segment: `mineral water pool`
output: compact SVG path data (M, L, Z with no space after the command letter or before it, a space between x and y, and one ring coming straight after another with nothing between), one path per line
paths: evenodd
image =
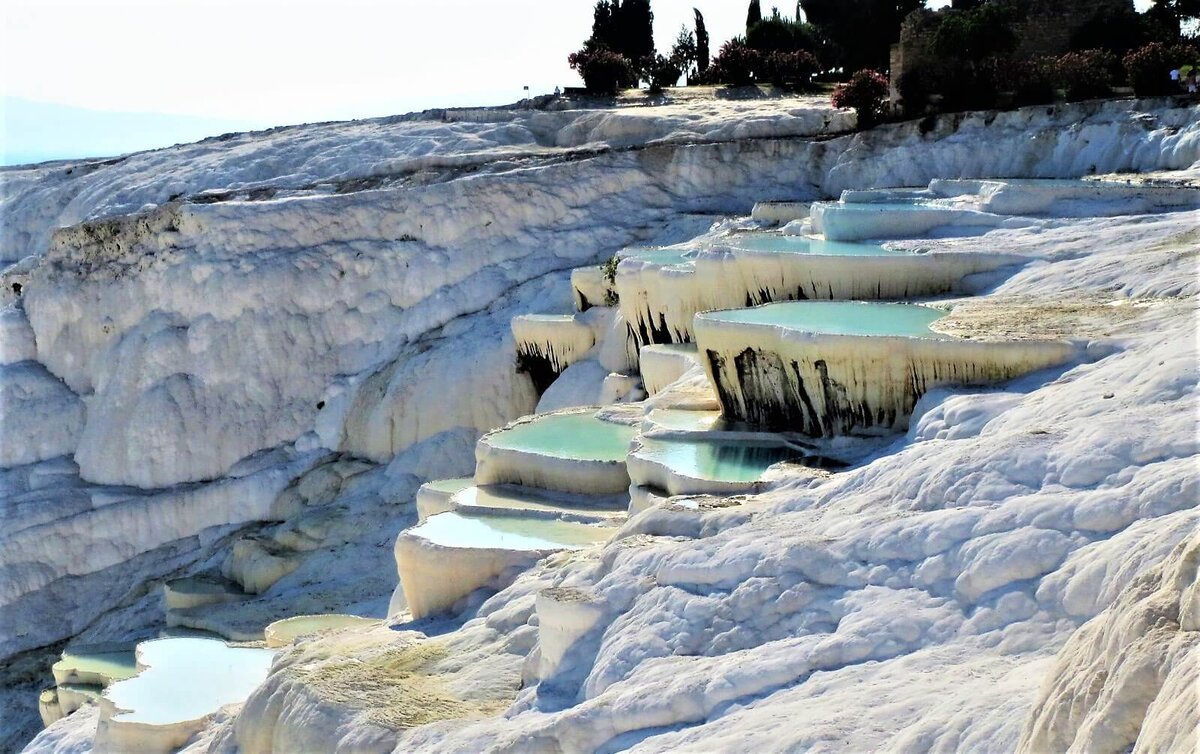
M423 486L430 490L446 494L453 494L474 485L473 477L467 477L465 478L457 478L438 480L427 482Z
M716 410L655 409L648 414L647 418L656 426L664 429L687 432L710 431L717 427L721 420L721 410Z
M775 233L748 233L735 236L730 241L735 248L749 251L827 256L891 256L909 254L910 252L897 251L888 249L879 244L832 241L806 236L792 236Z
M618 497L597 497L593 500L588 500L583 496L539 490L513 485L491 485L484 487L471 486L456 494L454 498L455 505L486 509L502 514L507 513L511 514L523 511L560 512L589 514L622 513L626 510L628 501Z
M291 643L297 638L323 631L334 630L352 627L360 627L378 623L378 620L345 614L327 614L323 615L309 615L292 617L271 623L267 628L267 632L271 646Z
M705 313L697 316L714 321L760 325L774 325L796 330L820 334L874 336L901 336L949 340L950 336L932 331L929 326L946 315L945 311L925 306L894 303L801 301L770 304L753 308Z
M736 442L724 443L720 442L690 441L646 438L642 440L638 456L659 462L676 472L693 478L732 482L755 482L772 465L779 462L798 458L800 454L786 446Z
M624 461L631 441L635 433L634 427L601 420L589 412L564 414L549 414L496 432L487 437L486 442L493 447L534 453L572 460Z
M658 265L675 265L689 262L695 254L695 250L685 249L668 249L660 249L628 250L620 255L622 259L630 258Z
M441 546L455 548L483 548L528 551L559 549L578 549L610 538L616 528L550 519L531 518L512 515L466 515L455 512L446 512L432 516L423 523L409 530L411 534Z
M574 321L574 315L570 314L521 314L520 319L527 321L546 323L551 323L570 322Z
M199 719L227 704L243 701L266 678L274 652L268 649L231 647L221 640L198 638L171 638L146 641L139 645L139 661L146 667L137 676L108 687L104 695L122 711L112 717L113 721L159 725L166 725Z
M100 676L115 682L129 678L135 675L137 671L135 653L129 649L124 651L80 652L64 651L62 658L53 665L52 670L56 678L65 684L73 674L81 674L85 676Z

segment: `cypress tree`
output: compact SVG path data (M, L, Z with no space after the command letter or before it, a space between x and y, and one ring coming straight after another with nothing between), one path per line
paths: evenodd
M695 37L697 53L696 52L697 73L702 76L707 70L710 61L709 38L703 17L698 8L694 8L695 20Z
M747 34L754 25L762 21L762 17L760 0L750 0L747 14L746 27Z

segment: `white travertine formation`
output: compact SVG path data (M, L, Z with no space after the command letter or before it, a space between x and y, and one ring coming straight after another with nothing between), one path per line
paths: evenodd
M810 202L773 201L755 202L751 212L751 218L759 222L776 225L785 225L791 222L808 218Z
M917 401L929 390L949 385L980 386L1003 382L1017 376L1067 362L1078 353L1074 344L1056 341L983 341L906 336L833 334L807 331L800 327L759 322L728 321L718 312L698 315L695 322L701 359L717 391L725 417L758 425L796 430L815 437L905 429ZM886 319L888 310L881 308L879 316ZM787 304L763 306L765 311Z
M595 334L589 324L573 315L521 315L513 318L511 325L516 345L520 369L529 373L541 393L560 374L569 366L591 350L596 341Z
M551 678L559 669L564 657L574 644L596 626L604 615L603 604L594 593L567 587L543 589L536 596L535 609L538 619L539 664L538 676L542 681Z
M1059 652L1023 730L1018 751L1030 754L1049 751L1130 751L1140 754L1155 752L1192 752L1200 743L1200 553L1200 534L1179 545L1164 562L1127 586L1111 606L1080 628Z
M298 568L304 557L290 549L278 547L272 541L255 538L243 538L234 543L232 550L222 565L222 574L227 578L238 583L248 594L261 594L277 581Z
M164 604L168 611L192 608L207 605L245 600L248 596L233 583L224 579L211 576L196 576L174 579L163 583Z
M596 306L610 306L617 294L612 282L608 279L602 266L591 266L573 269L571 273L571 282L574 304L576 311L582 312Z
M694 344L656 344L644 346L640 351L639 366L644 388L649 395L653 396L675 381L690 369L700 363Z

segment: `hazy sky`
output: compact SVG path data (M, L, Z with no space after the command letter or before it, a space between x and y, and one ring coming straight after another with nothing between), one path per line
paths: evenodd
M200 115L278 123L390 113L443 104L500 104L521 98L525 84L535 93L577 83L564 58L590 33L592 0L423 0L2 0L1 77L6 95L96 109ZM692 6L700 6L715 41L740 32L745 10L742 0L653 0L657 45L668 50L682 22L691 26Z

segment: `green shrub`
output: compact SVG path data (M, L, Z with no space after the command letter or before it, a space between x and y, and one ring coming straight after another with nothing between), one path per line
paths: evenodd
M1058 60L1052 57L1037 57L1032 59L1012 60L994 58L987 61L986 66L991 79L991 89L998 93L1010 93L1012 97L1012 105L1018 107L1053 103L1057 97L1056 91L1059 85Z
M749 47L738 37L725 43L709 68L709 77L712 82L733 86L747 85L754 81L756 71L762 68L762 57L759 52Z
M773 52L763 57L762 62L762 78L777 85L788 84L797 84L804 87L809 85L813 76L819 71L820 66L816 58L811 53L803 51Z
M568 62L571 68L580 74L588 91L597 94L613 94L622 88L636 83L636 75L629 60L623 56L612 51L589 40L582 49L568 56Z
M648 83L651 92L660 92L666 87L675 86L684 72L681 64L674 59L658 54L643 67L643 76Z

